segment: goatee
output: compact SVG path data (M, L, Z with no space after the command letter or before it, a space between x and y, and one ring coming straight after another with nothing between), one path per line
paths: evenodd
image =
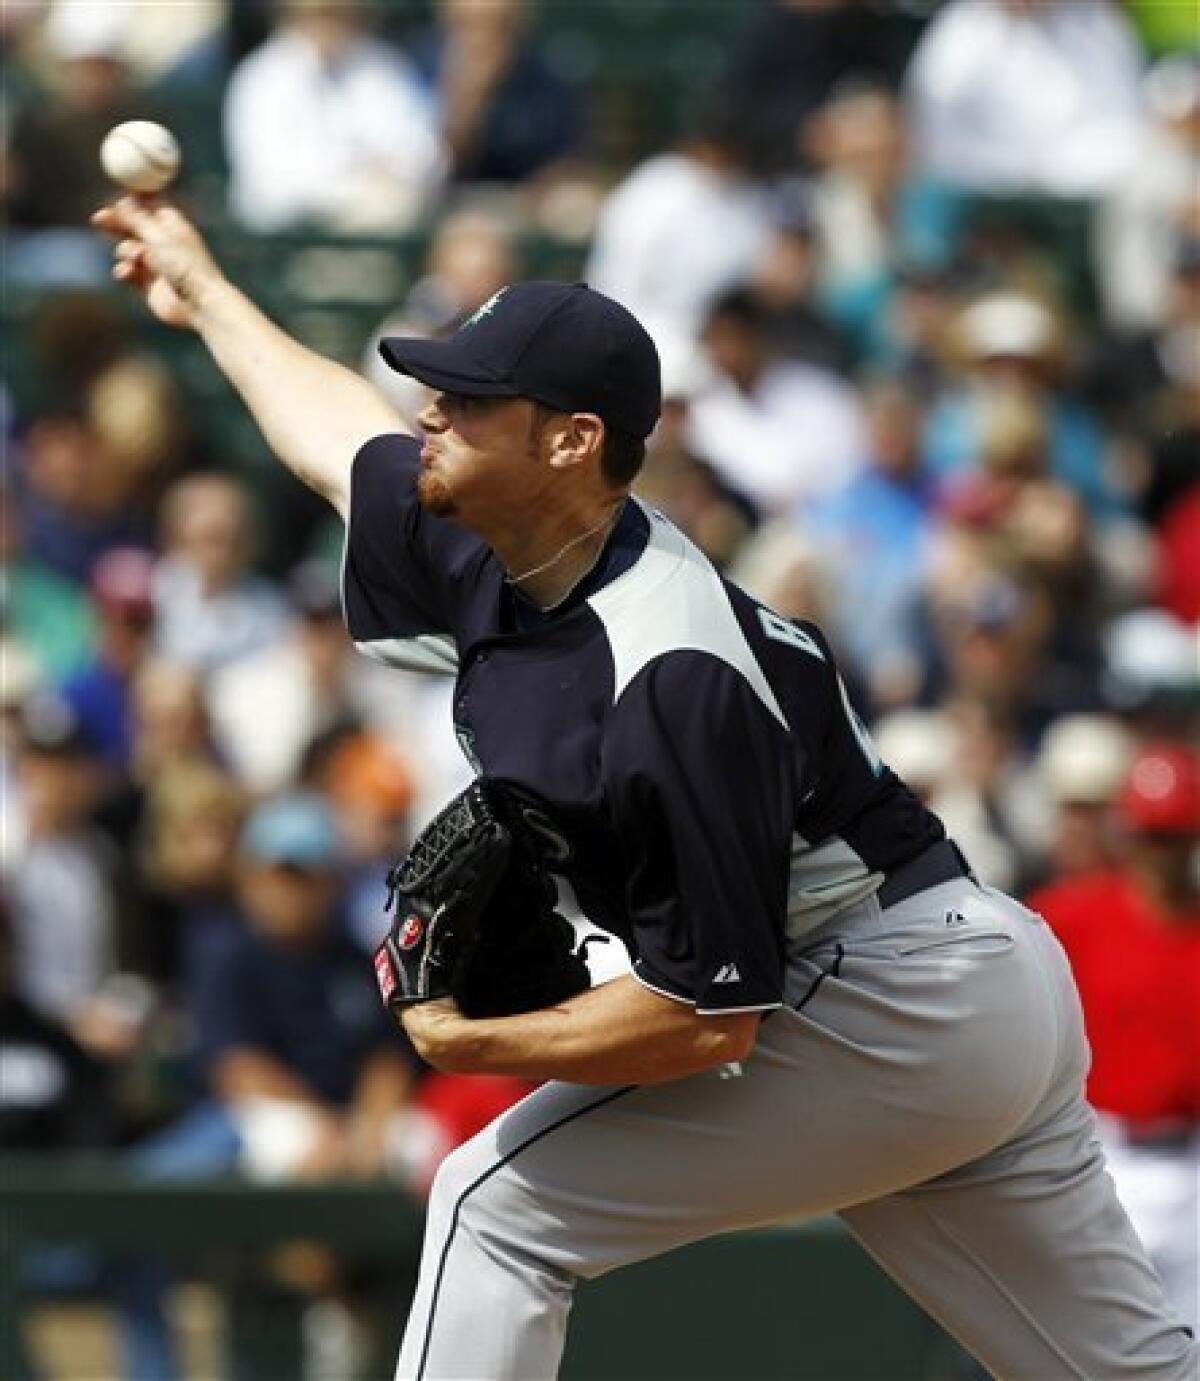
M426 469L418 475L416 486L417 498L424 509L438 516L451 516L455 510L455 505L452 493L443 480Z

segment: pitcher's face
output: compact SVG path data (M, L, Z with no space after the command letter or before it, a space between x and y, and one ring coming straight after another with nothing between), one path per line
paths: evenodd
M472 527L476 518L487 519L535 497L544 480L542 436L545 412L526 399L497 398L441 393L424 408L417 419L424 435L417 491L421 504L435 514L458 517Z

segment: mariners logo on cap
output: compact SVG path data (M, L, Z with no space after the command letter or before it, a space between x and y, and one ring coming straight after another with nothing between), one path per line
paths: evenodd
M471 314L462 325L467 326L472 326L491 314L496 308L501 298L507 289L501 288Z
M417 945L421 939L424 927L420 917L411 913L406 919L398 935L397 943L401 949L408 950Z

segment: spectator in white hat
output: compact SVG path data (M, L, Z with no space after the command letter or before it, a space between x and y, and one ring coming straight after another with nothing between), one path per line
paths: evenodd
M85 4L57 0L48 10L42 36L49 90L27 104L15 123L12 152L16 165L16 188L11 213L15 224L38 228L54 226L85 226L97 199L103 200L109 189L98 159L99 145L111 124L132 114L133 100L127 54L128 8L98 0Z
M1114 829L1113 805L1132 760L1133 740L1126 728L1115 717L1099 714L1074 714L1058 719L1044 735L1034 766L1052 808L1052 827L1046 859L1048 876L1057 880L1103 870L1115 862L1117 841Z
M1053 305L1025 291L1007 288L988 292L965 306L954 324L952 340L958 375L931 413L925 440L928 461L935 476L947 476L977 463L987 400L998 391L1023 392L1045 409L1047 458L1052 475L1081 495L1093 516L1107 518L1120 514L1124 505L1105 472L1102 434L1092 413L1069 394L1072 343L1065 317Z

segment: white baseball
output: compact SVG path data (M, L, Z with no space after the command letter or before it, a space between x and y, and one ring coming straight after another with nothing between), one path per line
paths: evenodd
M176 137L164 126L153 121L135 120L116 125L106 136L100 149L100 160L105 173L116 183L132 192L149 193L160 191L173 181L179 169L181 154Z

